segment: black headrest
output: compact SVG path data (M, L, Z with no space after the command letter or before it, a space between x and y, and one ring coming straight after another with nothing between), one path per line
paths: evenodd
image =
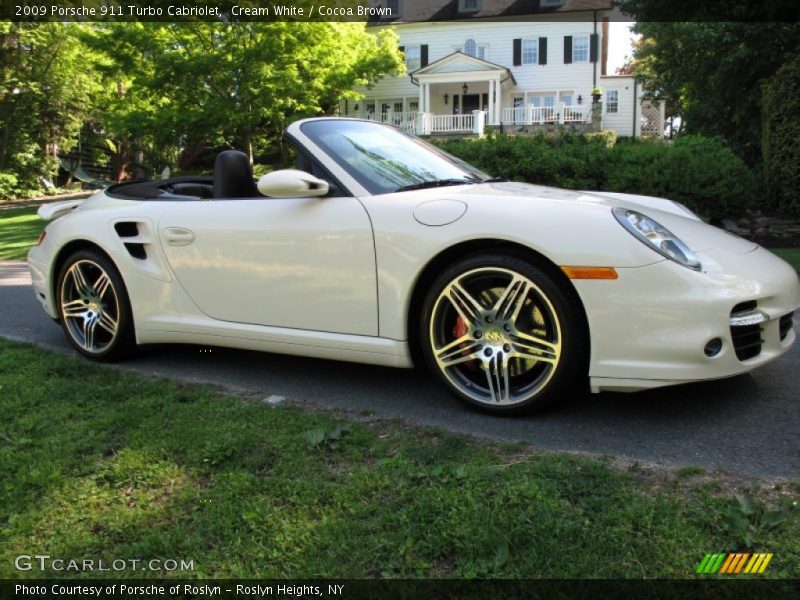
M248 156L242 152L234 150L220 152L215 161L213 180L213 188L214 198L250 198L259 196L254 180Z

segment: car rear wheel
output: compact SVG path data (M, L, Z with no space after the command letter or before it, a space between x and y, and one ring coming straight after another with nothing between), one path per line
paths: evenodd
M102 361L118 360L128 354L135 346L131 312L126 290L120 274L108 258L94 250L81 250L71 255L62 266L58 281L58 296L59 320L69 341L78 352L91 359Z
M463 259L442 273L433 284L424 302L420 334L423 353L430 369L462 400L489 412L508 414L526 412L543 408L559 398L577 381L585 379L588 338L582 307L569 283L554 273L515 256L499 254L482 254Z

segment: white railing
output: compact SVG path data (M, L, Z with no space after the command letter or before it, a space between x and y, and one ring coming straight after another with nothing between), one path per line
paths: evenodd
M591 106L577 105L579 106L565 106L563 110L564 122L591 122Z
M474 118L472 114L457 114L453 115L430 115L430 129L432 133L442 133L455 132L472 131L474 122Z
M417 118L415 118L403 122L398 125L399 129L409 134L413 135L417 135Z
M502 108L501 121L504 124L526 125L552 123L582 123L591 121L591 106L567 106L555 107L537 107L533 106L506 108Z
M399 126L405 122L412 121L416 117L417 113L416 111L402 112L396 112L391 111L384 113L372 112L358 113L347 115L350 117L364 119Z

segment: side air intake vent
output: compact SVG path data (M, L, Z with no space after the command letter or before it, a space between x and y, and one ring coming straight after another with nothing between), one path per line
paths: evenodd
M736 305L731 312L731 335L734 348L738 360L742 361L754 358L761 353L763 341L761 337L762 331L760 323L767 319L765 315L757 310L757 301L748 301Z
M785 315L780 318L779 324L780 340L783 341L787 336L793 327L793 318L794 312Z
M138 236L139 232L138 228L138 224L135 222L119 222L114 225L114 227L120 238L134 237Z
M132 221L121 221L114 224L114 227L117 234L123 241L125 248L132 257L141 260L147 260L147 254L144 241L140 235L140 230L139 223Z
M144 244L140 243L124 243L125 247L131 256L141 260L146 260L147 256Z

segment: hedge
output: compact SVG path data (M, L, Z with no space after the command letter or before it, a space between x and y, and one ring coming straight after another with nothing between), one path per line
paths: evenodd
M765 175L771 199L778 210L800 214L800 116L800 56L782 66L765 86L763 92L762 115L762 148Z
M697 136L683 136L670 143L652 140L616 140L607 133L582 135L578 134L523 136L496 135L480 139L437 140L437 145L492 175L502 176L512 180L571 189L624 192L669 198L683 203L700 214L709 218L740 216L743 209L758 204L757 177L744 162L719 140Z

